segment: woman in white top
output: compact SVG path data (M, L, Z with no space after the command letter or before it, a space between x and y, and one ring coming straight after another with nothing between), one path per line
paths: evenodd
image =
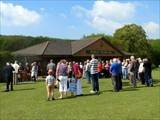
M140 63L138 71L139 77L140 80L142 84L145 84L144 73L143 61L140 59L139 62Z
M38 66L36 62L35 62L31 64L32 68L31 69L31 77L36 83L36 81L38 77Z

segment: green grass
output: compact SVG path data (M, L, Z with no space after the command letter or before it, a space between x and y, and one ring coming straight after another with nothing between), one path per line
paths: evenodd
M159 120L160 116L160 70L156 69L154 72L153 77L155 81L154 87L147 87L143 86L138 83L138 88L131 88L128 80L124 80L123 83L124 86L122 91L117 93L112 91L112 85L110 79L100 79L100 85L101 95L88 95L91 88L90 85L86 84L86 80L83 80L83 90L84 96L73 98L60 100L50 101L46 101L46 91L44 82L43 81L35 83L16 85L14 87L15 91L10 92L6 93L7 92L2 92L4 89L4 84L0 84L0 120L59 120L57 119L66 120L84 120L88 119L93 120L91 119L100 120ZM58 97L58 92L56 88L55 96Z

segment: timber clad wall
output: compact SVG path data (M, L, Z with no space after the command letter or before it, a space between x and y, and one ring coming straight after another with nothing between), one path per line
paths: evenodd
M97 56L105 56L103 57L108 56L122 56L122 54L121 54L111 46L108 44L107 45L105 41L101 39L102 40L99 40L84 48L75 54L73 55L76 56L91 56L91 54L95 54Z

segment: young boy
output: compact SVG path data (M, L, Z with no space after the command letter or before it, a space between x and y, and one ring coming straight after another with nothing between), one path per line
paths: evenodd
M48 72L48 76L46 78L46 83L47 93L48 99L46 100L50 101L51 99L54 100L54 94L53 96L54 88L54 83L55 79L53 75L53 71L50 69Z

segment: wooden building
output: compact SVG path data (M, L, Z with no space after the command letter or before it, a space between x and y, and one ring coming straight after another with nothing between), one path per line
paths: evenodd
M125 52L119 49L115 46L109 42L109 41L102 37L96 37L98 38L90 39L72 40L59 40L47 41L30 47L23 49L17 51L12 54L14 54L18 56L36 56L40 58L51 59L52 57L52 59L56 58L56 61L60 59L65 58L69 60L76 60L82 59L84 60L90 58L91 54L95 54L96 57L103 59L109 59L115 57L123 57L128 56L128 53Z
M61 59L66 59L69 61L75 61L79 62L80 61L84 61L88 59L90 59L91 54L95 54L95 56L99 59L103 60L110 59L114 57L118 57L122 58L128 56L129 54L119 49L115 46L109 42L109 41L102 37L96 37L98 38L90 39L72 40L59 40L47 41L30 47L23 49L17 51L12 54L15 54L17 56L26 56L23 58L26 58L25 61L31 61L35 60L41 62L42 65L45 65L43 66L44 68L51 58L56 63Z

